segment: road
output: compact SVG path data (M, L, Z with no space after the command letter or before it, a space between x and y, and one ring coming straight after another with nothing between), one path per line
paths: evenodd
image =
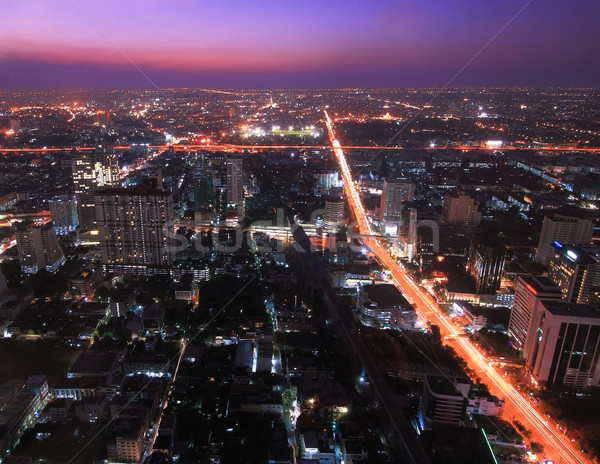
M186 145L151 145L146 148L153 150L167 150L171 147L178 151L215 150L219 151L236 152L247 150L281 150L291 148L301 150L322 150L326 149L391 151L408 150L441 150L448 149L466 151L522 151L571 152L600 153L600 147L591 147L579 148L560 146L529 148L510 146L501 148L468 146L426 146L417 148L411 147L410 148L389 146L351 146L315 145L253 145L231 144L188 144ZM58 147L36 148L16 148L0 147L0 153L45 153L74 150L79 151L94 151L96 147ZM113 150L129 150L132 146L114 146Z
M463 332L446 315L434 300L431 295L420 288L389 253L384 245L378 238L363 238L364 243L390 272L400 290L415 307L420 318L439 326L442 336L450 336L450 342L457 353L466 361L469 368L473 369L489 386L491 393L505 399L505 412L525 425L533 434L533 440L544 445L544 458L562 464L575 464L592 462L575 448L569 440L547 419L496 370L493 361L488 361L483 353L468 339L456 336ZM361 234L373 235L372 227L367 217L340 143L336 138L333 124L327 112L325 112L326 121L330 140L341 168L345 191L350 206L354 214Z

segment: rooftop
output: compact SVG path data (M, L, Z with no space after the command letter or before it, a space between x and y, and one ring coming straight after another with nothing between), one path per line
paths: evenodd
M361 287L361 291L372 301L378 304L379 307L404 306L409 306L408 302L398 289L392 284L369 284Z
M551 293L562 294L562 290L553 283L548 277L542 276L525 276L523 275L519 277L525 284L533 289L535 293Z
M594 307L586 304L571 303L562 301L547 300L542 302L547 311L556 316L588 318L596 319L600 319L600 311Z

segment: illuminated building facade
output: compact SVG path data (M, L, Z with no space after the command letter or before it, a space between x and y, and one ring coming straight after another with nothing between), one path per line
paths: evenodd
M417 210L412 202L403 202L403 206L401 214L398 241L398 249L400 257L412 261L416 254L417 236Z
M386 178L383 183L380 207L380 220L388 222L398 222L401 214L403 201L413 201L415 185L412 181L405 179Z
M108 271L120 270L127 273L146 274L161 273L161 269L167 269L172 263L172 255L169 248L171 243L168 233L169 227L173 227L174 218L172 194L161 190L142 187L128 189L118 188L97 190L94 195L98 220L100 247L103 264Z
M77 202L77 212L79 220L79 225L82 230L95 230L97 227L96 211L94 201L94 193L96 189L103 187L115 187L119 185L121 178L117 155L113 152L106 152L104 149L100 148L93 152L78 152L74 160L73 167L73 175L74 191Z
M242 165L243 161L241 155L239 155L228 158L226 163L227 171L227 182L226 191L228 207L235 207L237 210L239 215L243 214L244 208L243 176Z
M537 317L540 313L542 300L561 300L563 296L561 289L554 284L551 280L546 277L540 276L519 276L517 282L513 307L512 308L508 328L508 333L518 348L523 350L523 357L527 357L528 352L524 349L528 333L531 329L532 322L535 326Z
M345 214L345 202L343 198L344 197L328 196L325 201L325 231L333 233L338 232L344 224Z
M574 303L554 301L544 301L542 307L542 315L539 325L533 330L528 333L528 342L531 338L533 347L526 362L526 366L536 380L547 387L554 386L562 386L574 388L596 387L600 382L600 312L592 306Z
M594 230L594 220L565 215L556 213L552 217L548 216L544 218L543 224L536 255L536 260L540 265L548 266L555 253L554 243L557 242L565 244L580 245L590 245Z
M475 278L476 284L476 292L479 294L495 294L500 287L502 275L503 275L506 256L506 248L500 244L484 243L480 243L472 246L469 258L468 267L470 274Z
M441 222L445 224L468 225L479 225L481 220L481 213L472 197L464 193L454 193L450 192L446 195L443 206Z
M597 257L586 251L580 247L564 245L555 241L554 248L555 252L550 261L548 276L562 291L566 301L577 303L588 303L595 287L600 285L600 264Z
M26 226L24 225L17 227L16 236L19 259L22 271L29 274L34 274L43 269L49 272L56 272L61 265L65 262L63 251L58 241L51 222L42 225L32 224Z
M65 195L54 199L49 202L50 211L55 233L58 235L66 235L74 231L79 223L77 212L77 204L75 198L69 195Z

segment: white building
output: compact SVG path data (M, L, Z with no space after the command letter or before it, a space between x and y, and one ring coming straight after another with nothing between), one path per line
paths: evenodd
M545 216L538 245L536 257L536 261L545 266L549 265L555 251L553 244L559 242L564 244L585 245L590 245L594 230L594 220L561 214L556 213L552 216Z

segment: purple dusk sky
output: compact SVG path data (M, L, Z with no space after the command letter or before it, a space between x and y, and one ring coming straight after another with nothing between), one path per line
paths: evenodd
M0 88L140 88L153 86L131 62L142 70L159 87L371 87L442 86L526 4L527 0L220 0L18 0L3 3L0 19ZM596 25L600 12L600 2L596 0L534 0L451 84L455 86L600 86L600 29Z

